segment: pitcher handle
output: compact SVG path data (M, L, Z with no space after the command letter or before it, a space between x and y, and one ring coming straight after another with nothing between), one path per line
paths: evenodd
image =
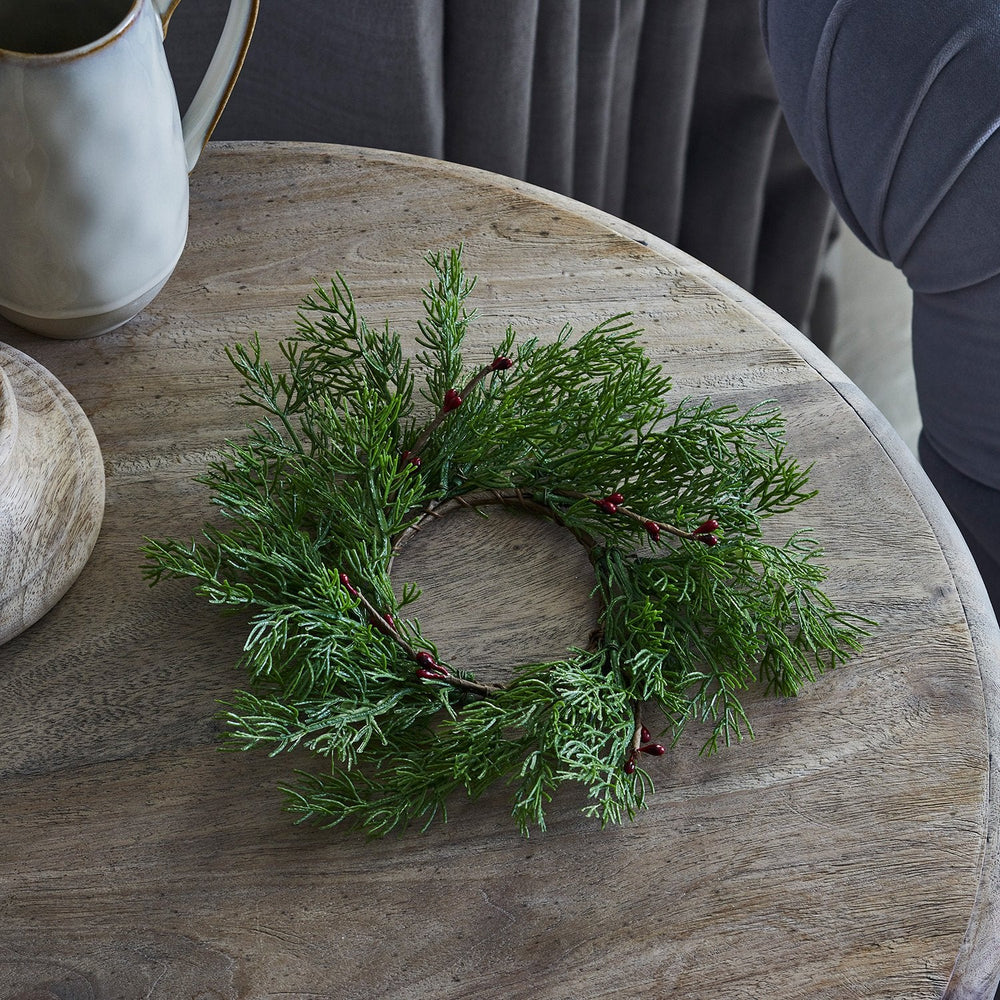
M194 168L217 123L228 100L243 64L258 15L259 0L231 0L225 24L215 51L204 77L182 119L182 128L188 173ZM154 8L160 16L165 35L170 17L181 0L152 0Z

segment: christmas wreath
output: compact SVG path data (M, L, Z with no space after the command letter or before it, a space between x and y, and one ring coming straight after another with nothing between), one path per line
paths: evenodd
M816 541L798 531L779 546L763 539L762 522L810 498L807 472L785 453L783 419L773 404L742 411L703 400L667 404L671 381L644 353L628 316L613 317L578 337L566 327L551 342L518 339L509 327L484 365L469 370L461 353L475 280L464 273L460 248L427 256L431 271L414 360L407 359L391 326L369 327L341 276L305 299L276 368L265 359L257 336L228 354L244 383L239 401L261 412L244 441L230 444L203 476L219 516L196 542L146 541L147 578L190 577L208 602L247 614L248 632L240 665L248 680L222 712L228 748L280 753L300 748L317 758L316 770L297 770L284 787L287 808L304 820L360 827L373 835L446 816L448 798L462 790L473 799L499 780L510 783L513 819L522 833L545 825L545 809L562 782L581 782L587 790L584 812L607 824L634 817L653 787L647 766L693 721L705 727L704 753L753 733L740 696L752 684L786 697L858 648L868 622L834 607L821 588L826 575ZM408 609L418 592L414 584L395 589L389 576L394 550L408 531L450 504L511 506L549 517L587 548L601 608L593 642L554 661L522 664L505 685L483 683L457 663L445 663Z

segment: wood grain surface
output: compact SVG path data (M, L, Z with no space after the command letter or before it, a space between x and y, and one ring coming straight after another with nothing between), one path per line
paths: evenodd
M104 507L104 475L102 457L94 432L76 401L50 372L21 352L0 344L0 645L33 624L57 603L82 570L98 537Z
M108 494L102 534L79 580L48 616L0 649L0 998L491 998L545 1000L616 997L813 1000L991 998L1000 970L997 900L997 628L967 554L939 501L885 421L844 377L781 320L702 265L630 226L529 186L419 158L327 146L211 145L193 175L189 246L165 292L130 325L94 341L44 341L0 322L0 339L37 358L74 393L103 447ZM258 331L269 349L291 332L300 296L342 271L368 319L391 322L411 344L427 274L422 254L462 242L469 270L480 275L470 361L487 356L509 322L525 336L554 337L567 321L581 332L612 313L634 312L648 352L674 375L676 393L744 405L775 398L788 416L790 449L813 469L820 496L787 519L788 528L810 527L825 547L831 596L881 624L861 655L790 700L748 699L757 739L702 759L697 727L650 767L658 790L636 823L603 831L579 814L579 796L559 794L546 833L522 840L512 828L503 788L476 803L455 802L447 825L382 841L292 825L274 786L297 762L218 752L216 710L240 679L233 670L245 627L196 601L183 581L148 589L140 575L143 536L193 537L210 511L194 477L247 420L224 349ZM468 551L450 588L426 590L421 620L432 621L442 648L502 665L587 627L586 567L573 563L561 538L530 524L453 518L408 545L393 573L427 584L440 561Z

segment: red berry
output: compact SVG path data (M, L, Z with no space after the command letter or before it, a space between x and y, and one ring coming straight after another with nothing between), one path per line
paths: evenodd
M442 409L445 413L450 412L462 405L463 400L459 393L453 388L449 388L445 394Z
M626 759L624 766L625 773L630 774L634 773L636 766L636 760L634 754Z
M421 459L419 455L414 455L408 450L401 453L399 462L400 468L407 464L414 466L415 468L419 468L421 464Z
M659 541L661 530L659 525L655 522L651 520L646 520L643 525L650 536L654 541Z
M662 744L656 743L651 743L639 747L640 752L656 756L660 756L666 753L666 749Z
M352 597L359 597L359 592L351 583L348 576L345 572L341 572L339 575L340 582Z
M648 728L644 724L640 730L640 738L643 743L648 743L651 739L651 734Z
M700 534L697 536L699 541L710 547L717 545L720 540L713 534Z
M497 356L490 365L491 370L496 371L506 370L513 366L514 362L511 358L503 356Z
M624 501L624 496L619 492L615 492L606 497L607 500L616 505L621 505Z
M715 531L719 526L718 521L712 518L705 521L694 530L693 534L707 534Z
M435 659L431 653L427 651L420 651L415 654L414 659L418 666L417 673L419 677L430 679L442 679L450 676L448 669L437 663Z
M607 513L612 514L617 513L617 506L613 501L607 498L594 501L596 505Z

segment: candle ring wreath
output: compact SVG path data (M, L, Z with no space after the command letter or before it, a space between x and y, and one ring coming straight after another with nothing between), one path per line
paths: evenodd
M763 540L762 522L811 498L807 472L785 453L784 419L772 403L747 410L687 399L669 406L670 378L644 354L629 315L614 316L578 337L566 326L553 341L519 340L510 326L490 357L470 369L462 357L463 337L475 313L466 306L477 279L465 275L461 247L426 256L431 272L412 362L389 324L373 328L360 316L342 275L303 300L279 370L264 359L258 336L227 352L244 383L239 400L262 415L198 480L209 487L219 517L193 542L146 540L144 575L153 583L167 577L191 578L208 602L248 616L248 632L239 665L248 682L221 711L227 749L310 752L320 764L282 784L286 807L302 821L364 829L370 836L446 818L448 799L462 790L473 799L500 780L511 787L512 818L522 834L545 826L545 810L561 783L586 786L584 813L606 825L633 819L654 787L648 767L692 721L705 727L704 754L754 734L740 697L752 684L786 697L859 649L871 621L836 608L821 588L827 574L817 542L800 531L779 546ZM481 507L496 503L549 517L587 548L601 610L592 642L554 661L522 664L503 685L482 683L458 663L445 663L407 608L420 592L409 583L396 595L389 570L401 537L448 504Z

